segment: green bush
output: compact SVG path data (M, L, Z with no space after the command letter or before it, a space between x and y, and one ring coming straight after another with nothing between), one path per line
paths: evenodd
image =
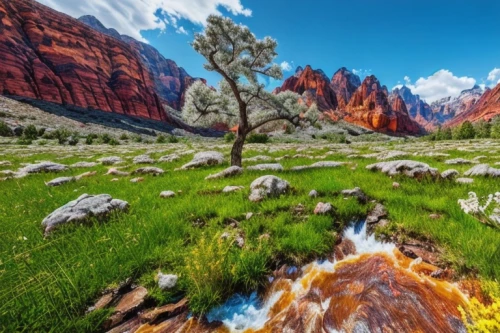
M7 117L7 114L5 112L1 111L0 112L0 117Z
M110 138L112 139L107 143L110 145L115 146L120 145L119 141L114 138Z
M263 144L268 143L269 139L268 135L267 134L263 134L253 133L247 137L247 143L259 143Z
M235 138L235 134L232 132L227 132L224 136L224 138L225 142L230 143L234 142Z
M85 142L85 144L90 145L92 145L94 140L94 137L90 134L88 135L87 136Z
M467 121L466 121L461 125L459 133L459 139L464 140L470 139L474 139L476 135L474 128L471 122Z
M100 136L100 141L105 144L108 144L111 140L112 139L110 135L107 133L105 133Z
M168 142L171 143L178 143L179 141L179 139L175 136L174 135L170 135L169 137L168 135Z
M485 138L490 138L491 134L491 124L483 120L480 120L474 124L474 128L476 136L476 138L480 138L478 139Z
M118 138L123 141L124 141L129 139L128 135L124 133Z
M68 139L68 144L72 146L74 146L78 144L79 143L79 139L78 135L72 134L74 135L71 135Z
M5 122L1 121L0 122L0 136L6 137L10 137L13 136L13 132L12 130Z
M45 133L46 129L45 128L41 128L39 129L38 130L38 137L43 137Z
M143 141L142 137L140 135L137 135L133 136L132 140L137 143L139 143Z
M350 143L345 135L346 134L338 133L328 133L322 135L321 138L322 139L326 140L332 143L337 143L341 144Z
M32 140L31 139L27 139L27 138L23 136L24 137L20 137L16 142L16 144L21 145L30 145L32 144Z
M490 136L495 139L500 139L500 116L495 116L497 117L494 117L491 123Z
M36 140L38 136L38 132L35 126L33 125L29 125L24 129L23 134L24 138L28 139L29 140Z
M163 144L167 142L167 138L163 135L159 135L158 137L157 135L156 143L159 144Z
M57 139L59 144L63 144L67 141L71 134L68 130L64 129L58 129L52 133L53 138Z

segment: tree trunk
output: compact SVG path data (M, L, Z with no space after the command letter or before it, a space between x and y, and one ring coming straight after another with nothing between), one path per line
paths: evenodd
M245 142L246 136L247 135L240 132L242 131L238 131L237 136L232 148L231 155L231 166L237 166L242 167L242 157L243 147Z

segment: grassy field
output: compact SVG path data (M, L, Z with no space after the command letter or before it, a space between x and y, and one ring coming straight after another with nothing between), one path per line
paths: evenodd
M422 161L442 171L452 168L464 172L472 165L448 166L443 161L458 157L470 159L482 155L481 163L493 165L500 160L500 141L485 141L429 143L425 142L359 143L348 145L334 145L326 143L246 145L244 157L266 155L275 158L286 155L305 154L348 163L340 168L288 171L292 166L307 165L320 160L301 157L280 160L286 172L247 171L234 178L206 181L205 177L226 168L229 164L186 171L173 171L193 158L191 153L172 163L156 163L166 174L156 177L146 176L143 183L130 183L131 175L111 183L112 176L104 176L108 168L100 165L89 169L74 169L58 174L41 174L0 182L0 330L33 332L37 331L70 332L97 331L110 311L104 310L85 315L86 308L91 306L102 290L129 278L148 288L151 297L160 305L187 295L193 312L204 313L237 291L250 291L265 285L269 272L283 264L302 264L330 253L336 235L350 222L364 217L374 204L361 205L354 198L344 199L340 190L359 187L370 197L383 203L388 209L391 222L384 232L424 236L445 249L444 259L461 275L474 275L492 281L500 279L500 231L482 224L461 211L456 200L466 198L471 190L482 196L500 191L500 179L476 177L473 184L465 185L450 181L416 180L401 176L391 178L381 173L366 170L366 165L376 162L376 158L364 158L359 155L385 150L402 150L410 153L405 159ZM156 145L104 146L0 146L0 160L12 161L12 166L3 166L0 170L16 170L23 163L48 160L69 165L81 161L96 161L99 157L116 155L126 158L124 171L136 170L130 159L145 152L155 159L172 152L218 150L227 156L230 148L220 140L206 143ZM130 203L130 212L113 215L107 223L64 226L45 239L40 223L52 211L84 193L93 194L106 193ZM249 185L255 178L271 173L288 181L294 189L287 195L257 203L248 201ZM157 287L153 277L159 272L179 274L179 284L167 294ZM54 188L48 187L43 183L60 176L81 174L86 171L96 171L98 175ZM219 240L223 232L235 235L237 231L229 226L235 219L246 242L243 248ZM314 216L313 211L318 201L331 202L335 209L335 216ZM244 191L226 194L220 192L227 185L243 185ZM412 155L430 151L448 153L449 157L429 157ZM164 190L181 191L175 198L161 199L158 195ZM321 194L318 198L310 198L308 194L313 188ZM433 213L443 214L442 219L434 220L428 216ZM396 190L391 186L395 180L402 185ZM255 213L250 220L244 219L247 212ZM303 212L295 208L300 204L306 208Z

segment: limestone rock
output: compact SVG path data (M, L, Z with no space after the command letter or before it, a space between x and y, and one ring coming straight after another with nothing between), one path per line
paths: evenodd
M130 180L130 182L135 183L139 183L144 181L144 178L140 177L136 177L138 178L134 178Z
M42 221L42 225L45 229L45 233L47 234L60 225L72 222L85 222L92 218L102 219L106 217L113 211L126 211L130 205L127 202L112 198L109 194L93 195L83 194L77 199L57 209L49 215Z
M459 165L470 164L474 163L472 161L461 158L455 158L457 159L453 159L447 160L446 159L445 164L452 165Z
M163 198L168 198L175 197L176 195L176 193L172 191L164 191L160 193L160 197Z
M157 276L158 280L158 284L159 288L163 290L170 289L174 288L177 283L178 277L177 275L171 274L164 274L160 272L159 272Z
M311 190L309 193L309 197L314 198L315 198L319 195L317 191L315 190Z
M382 218L387 216L387 212L385 207L382 204L378 203L372 211L371 211L366 220L366 223L371 224L376 223Z
M254 171L283 171L284 169L282 165L277 163L272 163L274 164L260 164L252 166L247 167L247 170Z
M139 174L143 175L146 174L150 174L154 176L162 175L164 172L164 170L160 168L156 167L142 167L144 168L140 168L134 171L133 174Z
M235 176L243 173L243 168L236 166L232 166L218 173L210 175L205 178L205 180L216 179L225 178Z
M409 160L395 160L397 161L380 162L375 164L369 165L366 168L369 170L379 170L387 175L392 176L403 174L409 177L414 178L422 178L428 176L435 178L439 176L438 170L434 168L431 168L428 164L420 162Z
M180 156L176 154L170 154L172 155L168 155L160 157L159 162L163 163L167 162L168 163L173 162L180 159Z
M463 184L472 184L474 181L474 179L470 178L458 178L454 181L456 181L456 183Z
M281 195L286 193L290 188L290 184L286 181L272 175L267 175L258 178L254 180L250 186L251 193L248 199L255 202L260 201L268 197L278 197Z
M266 161L271 161L272 159L272 157L264 155L259 155L249 158L245 158L241 160L244 162L249 162Z
M358 187L355 188L351 190L343 190L341 193L342 195L347 196L356 197L360 203L364 204L365 203L368 201L368 198L364 192Z
M29 174L39 173L60 172L65 171L68 169L66 165L50 162L42 162L40 163L34 164L30 164L18 170L18 175L23 176Z
M60 186L67 183L71 182L76 181L76 178L74 177L60 177L46 183L47 186L54 187Z
M127 172L121 171L115 168L110 168L106 174L106 175L121 176L128 176L129 174L129 172Z
M121 163L123 163L123 159L117 156L111 156L109 157L105 157L98 159L98 163L99 162L104 165L113 165Z
M136 164L151 164L155 163L155 160L153 159L148 155L140 155L135 157L134 156L133 163Z
M227 186L221 191L224 193L228 193L240 191L245 188L242 186Z
M486 164L479 164L470 169L463 174L468 177L473 176L485 176L496 177L500 177L500 169L497 169L493 168Z
M315 208L314 213L316 215L323 215L328 213L332 211L333 209L331 203L327 203L319 202Z
M81 161L83 162L78 162L69 166L72 168L91 168L97 166L98 164L94 162L89 162Z
M181 169L185 170L187 169L196 168L204 166L209 166L221 164L224 162L224 157L222 153L214 151L208 151L206 152L202 152L195 154L195 155L192 161L182 166Z
M456 178L456 177L461 174L456 170L454 169L450 169L441 173L441 177L444 179L452 179Z

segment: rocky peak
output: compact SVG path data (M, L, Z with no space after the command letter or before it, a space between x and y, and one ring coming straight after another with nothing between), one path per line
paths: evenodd
M104 26L95 16L89 15L85 15L78 18L78 22L79 21L87 25L100 32L108 35L118 39L122 39L120 34L116 30L111 28L109 29Z
M349 102L352 95L361 84L360 78L356 75L351 72L344 67L342 67L334 74L331 80L331 88L335 91L339 105L339 109L344 109Z
M394 89L392 95L396 94L401 97L405 104L410 117L422 126L428 129L433 129L435 124L431 123L434 118L432 110L430 106L425 102L421 100L419 95L414 95L411 90L411 89L405 86L401 86L403 87Z
M299 78L304 70L301 66L300 67L299 65L296 69L295 74L294 76L298 78L298 76Z

